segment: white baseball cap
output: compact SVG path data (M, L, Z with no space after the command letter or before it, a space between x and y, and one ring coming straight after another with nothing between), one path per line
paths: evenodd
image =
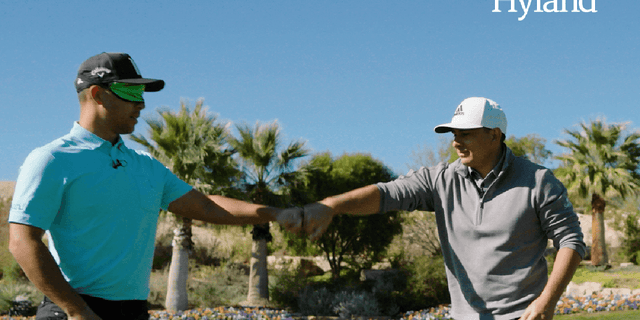
M473 129L485 127L491 129L496 128L500 128L502 133L506 135L507 123L505 114L497 103L489 99L481 97L471 97L464 100L456 109L453 117L450 123L438 125L434 129L436 133L444 133L452 131L454 129Z

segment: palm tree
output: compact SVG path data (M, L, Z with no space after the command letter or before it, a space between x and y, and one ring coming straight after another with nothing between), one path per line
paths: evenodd
M555 158L562 160L562 165L556 172L557 176L566 186L570 194L584 198L591 196L592 217L592 264L598 266L605 266L608 262L605 240L605 223L604 216L606 200L621 197L636 193L640 187L640 183L637 173L638 159L637 152L639 145L640 134L636 132L630 134L623 138L623 133L626 127L625 123L606 124L603 119L598 119L588 124L584 122L580 123L581 130L564 130L573 140L555 141L559 145L569 149L569 152Z
M178 177L206 194L225 194L231 187L231 182L238 172L232 159L233 151L224 146L228 135L228 125L217 122L215 116L208 116L206 111L203 107L203 100L198 100L192 113L183 100L180 104L180 111L176 113L166 110L158 110L161 120L145 119L150 127L148 132L153 143L140 135L132 135L131 139L146 147L149 152L166 166ZM188 309L187 283L189 254L193 248L191 228L192 223L191 219L184 218L179 220L174 231L172 258L170 266L166 302L166 308L175 311Z
M294 141L281 151L282 139L278 123L275 121L271 123L261 124L257 122L254 128L245 123L236 125L240 138L229 137L229 143L239 155L240 159L241 169L245 175L244 186L253 203L275 206L287 205L282 196L287 187L300 180L303 175L302 171L295 171L293 165L296 160L305 156L309 153L303 141ZM271 235L269 231L269 224L254 225L252 233L253 241L251 255L249 289L247 303L251 305L260 305L269 300L268 287L267 260L267 242L271 240Z

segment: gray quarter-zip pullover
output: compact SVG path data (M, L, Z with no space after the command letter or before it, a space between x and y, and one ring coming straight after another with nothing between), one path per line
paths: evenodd
M381 193L381 212L397 210L414 210L435 211L438 231L444 257L448 283L452 301L452 316L456 319L511 319L519 317L531 302L539 296L547 282L547 266L544 254L549 238L557 249L567 247L573 249L584 258L585 246L579 221L568 198L566 189L550 170L520 157L515 157L510 149L504 146L504 156L497 174L484 193L480 192L468 168L458 160L450 164L444 162L429 168L424 167L394 181L377 185Z

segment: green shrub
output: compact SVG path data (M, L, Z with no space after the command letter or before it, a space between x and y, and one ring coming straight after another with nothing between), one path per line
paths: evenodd
M282 230L283 239L286 243L286 250L289 255L300 256L306 257L323 255L323 250L313 242L309 239L307 235L299 235L291 233L286 230ZM274 250L269 252L275 252Z
M365 291L341 291L334 295L332 303L332 310L343 319L348 319L354 316L381 316L376 297L372 293Z
M250 256L251 240L250 229L244 228L240 226L221 226L199 222L192 225L194 247L189 258L195 260L198 265L220 266L228 261L244 261ZM155 242L155 248L153 262L153 270L161 270L169 265L171 261L172 251L173 230L175 225L174 217L170 214L160 215L159 222Z
M353 316L380 316L381 314L376 296L372 293L361 289L351 288L344 288L334 291L327 287L322 285L310 285L301 290L297 300L298 311L303 315L326 316L339 316L342 318L350 318Z
M395 263L401 267L397 272L386 272L372 280L361 281L359 276L355 277L351 274L344 275L339 278L330 278L322 277L306 278L298 275L293 271L279 271L276 276L270 279L277 279L270 289L270 295L273 302L279 307L290 307L304 315L334 316L347 317L355 315L368 316L395 316L401 312L424 309L450 303L450 298L447 285L444 263L442 257L419 257L411 261L406 261Z
M343 262L358 273L362 269L366 269L382 259L394 236L402 231L402 220L397 213L387 213L383 215L360 216L354 215L339 215L333 218L332 222L317 243L306 242L294 246L297 250L308 244L319 247L326 255L330 262L331 270L335 277L340 277ZM396 175L381 162L371 157L371 155L358 153L347 154L334 158L329 152L315 154L310 160L301 166L308 174L309 182L301 191L296 193L296 203L309 203L378 182L392 181ZM288 243L292 241L300 241L298 237L287 238Z
M548 275L550 275L553 270L554 263L557 256L557 250L553 250L553 252L546 255L545 258L547 263L548 271Z
M332 305L334 298L334 294L325 287L314 288L313 286L308 286L303 289L298 298L297 304L299 312L305 315L328 316L334 316Z
M152 270L150 277L150 291L149 295L147 299L150 309L165 309L164 305L166 300L166 296L168 276L168 267L160 270Z
M245 269L244 270L234 263L230 263L220 266L214 266L198 265L195 260L191 259L188 284L188 289L189 308L201 308L233 305L237 305L242 301L246 300L248 290L247 286L249 279ZM153 270L151 274L150 283L150 293L148 299L151 308L160 309L164 308L166 297L168 274L168 266L161 270Z
M198 308L237 305L242 301L246 300L248 292L248 286L249 278L243 270L233 263L229 263L219 267L200 265L194 265L195 260L191 260L192 267L190 272L191 276L188 285L189 302L194 308Z
M2 274L2 279L10 281L17 281L21 280L26 281L28 280L24 272L20 266L13 257L12 255L8 254L2 254L0 256L3 260L2 264L2 268L0 271Z
M313 282L313 278L305 277L300 271L300 267L291 269L286 266L278 270L269 271L269 295L272 303L279 308L291 308L298 309L298 300L300 295L309 284Z
M2 201L0 198L0 278L1 280L4 276L5 269L11 267L12 261L14 261L13 257L8 249L9 231L9 225L7 221L9 213L10 200L6 201Z
M350 317L355 315L362 316L396 316L401 310L396 302L406 290L408 277L406 270L401 270L386 272L372 280L361 281L360 276L350 273L345 273L339 278L332 278L329 273L322 276L312 277L303 277L298 270L279 270L271 279L276 279L271 288L270 297L276 306L282 308L291 308L295 311L305 315Z
M396 301L401 311L418 310L425 309L444 304L450 303L450 297L447 284L446 273L444 263L442 257L428 257L424 256L415 258L412 262L407 263L405 267L408 273L407 283L410 283L397 297Z
M622 246L625 254L630 261L636 265L640 264L640 225L638 221L640 217L640 214L636 213L628 216L625 223L625 235Z
M14 299L19 296L25 297L30 301L32 306L37 306L43 299L44 295L35 288L30 282L22 280L10 281L5 279L0 281L0 314L6 314L12 308ZM29 315L35 314L35 307L30 310L34 313Z
M152 265L152 270L161 270L168 266L171 262L172 250L172 245L173 233L167 232L163 232L159 230L156 236L154 254Z

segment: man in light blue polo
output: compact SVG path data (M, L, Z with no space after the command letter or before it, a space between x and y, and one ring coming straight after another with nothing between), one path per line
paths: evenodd
M397 210L415 210L434 211L445 264L449 289L452 301L452 317L457 320L525 320L552 319L557 302L584 255L585 247L578 219L568 198L565 187L555 178L550 170L514 155L504 143L507 126L506 116L497 103L487 98L473 97L464 100L456 109L451 122L435 127L435 133L453 132L454 138L453 145L460 159L450 164L443 162L433 167L420 169L394 181L364 187L305 206L305 230L316 240L326 229L335 214L347 214L367 215ZM558 251L551 275L547 278L547 266L544 254L548 239L552 240Z
M103 53L87 59L80 67L75 83L81 107L80 119L73 126L69 134L31 152L20 169L10 213L10 250L30 280L46 296L38 311L37 319L149 319L146 305L158 214L161 208L189 218L220 224L254 224L277 221L294 232L301 228L301 209L280 209L247 203L219 196L207 196L197 191L177 177L158 161L145 152L128 149L119 135L132 133L144 106L143 92L160 91L165 81L143 78L129 55L121 53ZM46 230L50 249L41 241Z

